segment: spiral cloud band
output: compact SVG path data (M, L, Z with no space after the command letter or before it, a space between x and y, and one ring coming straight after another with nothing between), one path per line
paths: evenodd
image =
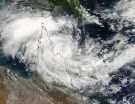
M97 56L97 53L102 46L102 45L95 42L90 38L85 41L85 48L81 49L78 45L79 34L77 35L77 39L73 39L74 28L77 28L76 20L69 16L54 17L48 12L41 14L43 15L34 14L35 16L29 13L25 13L21 13L10 14L9 12L9 17L4 17L7 19L1 19L3 23L1 26L2 30L1 36L2 42L2 49L5 55L9 56L16 57L21 61L29 65L31 70L36 70L42 76L45 81L50 82L54 82L65 85L72 88L74 87L77 88L85 87L89 85L95 85L98 83L102 83L103 85L107 85L111 79L109 73L116 71L121 67L126 64L130 62L134 61L135 57L134 53L135 51L135 45L126 45L126 37L119 34L113 38L110 42L118 39L119 38L121 39L120 43L115 46L118 51L116 52L112 51L107 54L105 54L102 58ZM125 50L121 51L120 49L124 46Z

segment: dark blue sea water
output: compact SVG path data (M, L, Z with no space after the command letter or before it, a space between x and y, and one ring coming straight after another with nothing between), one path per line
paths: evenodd
M105 8L106 9L111 9L115 3L116 3L121 0L80 0L80 3L85 7L88 9L90 9L89 12L93 15L94 15L98 16L100 21L103 25L104 27L99 26L101 25L93 24L89 24L79 27L82 31L81 37L79 44L81 47L83 46L85 42L85 38L91 38L96 41L98 42L107 41L110 39L111 39L119 32L129 37L129 44L134 44L135 42L135 33L131 32L133 31L125 32L128 30L130 30L135 27L132 25L129 27L124 27L119 31L115 31L110 28L110 24L113 22L116 22L113 24L117 24L117 21L115 20L106 19L102 18L100 10L103 12ZM116 92L108 93L108 95L106 96L99 92L96 92L93 94L88 93L88 90L84 91L84 93L83 94L87 96L91 99L95 99L99 101L100 103L101 104L108 104L107 98L108 99L116 100L117 103L116 104L121 101L122 101L123 97L124 97L130 101L132 103L130 104L135 104L135 81L133 81L131 82L132 79L135 79L135 72L131 69L135 69L135 62L131 63L129 63L129 64L122 67L116 72L114 73L110 73L111 78L112 78L109 84L109 86L106 86L106 90L108 90L108 92L111 92L111 86L115 85L121 87L121 90ZM33 74L34 73L30 71L28 67L25 63L21 62L16 58L14 59L11 57L0 55L0 65L4 66L8 68L13 72L18 75L24 78L31 78ZM112 51L114 44L116 45L119 41L114 41L113 43L105 44L103 44L103 48L101 49L108 49L108 51ZM8 3L12 2L10 1L12 0L0 0L0 8ZM124 85L122 81L127 78L127 81ZM101 52L100 54L99 52L99 57L102 56ZM118 103L121 104L123 103Z
M128 43L126 44L134 44L135 42L135 32L132 31L132 30L135 26L135 24L133 23L128 23L131 24L127 26L123 26L122 29L117 31L117 29L112 31L110 27L112 22L116 28L120 19L118 20L111 19L109 18L105 19L102 17L102 13L107 9L111 11L112 11L113 6L120 0L80 0L80 2L85 8L89 9L89 13L98 17L99 17L100 22L102 23L104 27L99 26L95 24L88 24L81 27L80 28L82 31L80 43L80 47L81 45L82 47L86 37L93 38L93 40L100 42L104 41L104 43L107 41L112 39L117 33L121 33L122 34L128 38ZM123 102L123 98L124 98L130 102L129 104L135 104L135 71L134 73L135 67L135 62L131 62L121 67L117 72L111 73L110 72L110 76L112 79L109 84L109 86L106 86L106 91L109 92L106 96L102 96L104 95L99 92L92 93L94 94L88 93L88 91L89 89L84 92L84 93L87 97L88 95L90 99L95 99L99 101L100 103L101 104L108 104L108 100L110 99L116 101L116 104L128 104ZM115 41L112 43L103 44L103 48L101 49L108 49L108 51L114 51L116 50L112 50L114 45L118 44L119 40L118 38L118 41ZM112 86L116 86L116 88L120 87L121 88L119 91L113 92L111 88ZM98 53L99 57L102 56L102 53ZM129 22L125 20L124 22ZM126 82L123 82L124 81Z

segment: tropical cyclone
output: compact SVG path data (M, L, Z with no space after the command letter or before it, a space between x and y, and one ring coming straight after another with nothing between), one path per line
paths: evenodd
M28 65L30 70L36 70L44 79L46 81L50 83L54 83L67 86L67 87L77 89L85 89L87 86L96 88L98 86L102 87L107 86L112 78L110 75L110 73L118 71L118 69L129 63L134 61L135 57L134 52L135 52L135 48L134 44L128 44L128 38L120 33L116 33L111 39L101 42L97 42L91 37L87 38L83 44L85 44L84 47L79 47L79 42L81 39L80 34L83 34L81 30L78 27L77 21L74 17L67 15L62 15L54 17L52 16L51 12L46 11L32 14L28 8L27 12L26 9L18 11L14 11L14 13L5 11L8 16L5 15L0 21L1 25L2 33L1 31L2 49L6 56L10 56L13 58L18 58L22 62ZM118 40L117 44L114 44L113 49L109 50L108 48L103 49L104 45L109 44L116 42ZM121 15L124 19L125 14L127 18L127 16L123 10ZM120 2L117 6L122 5L127 5ZM99 53L104 53L100 58L98 55ZM74 31L76 32L75 38L73 38ZM121 11L116 8L114 12ZM117 16L111 13L112 18L115 16ZM105 89L100 88L101 91ZM133 3L129 3L130 5ZM131 9L127 9L130 11Z
M3 50L4 54L8 56L12 56L13 58L17 57L21 61L29 65L31 70L37 70L47 82L54 82L60 84L65 85L73 89L73 86L78 89L78 88L85 87L89 85L93 86L98 83L102 83L103 85L107 85L111 79L109 73L115 71L127 63L133 61L135 57L134 55L135 47L132 45L128 45L124 51L120 52L120 55L118 56L113 51L101 58L99 58L96 54L101 46L100 44L96 43L91 39L89 39L85 42L86 46L83 50L78 47L78 41L72 38L73 30L75 26L77 29L77 25L76 20L69 16L53 17L49 12L45 12L42 16L33 17L30 13L17 14L14 16L10 14L10 16L7 20L3 21L2 33L1 37L3 40ZM109 60L114 54L113 60ZM42 30L42 36L40 35ZM123 43L119 43L120 46ZM37 50L38 46L40 48ZM39 43L40 40L40 45Z

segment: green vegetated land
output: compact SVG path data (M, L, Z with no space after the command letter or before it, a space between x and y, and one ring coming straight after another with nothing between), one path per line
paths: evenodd
M54 10L56 6L60 6L65 11L72 14L77 18L80 20L84 19L83 18L83 14L81 8L81 6L78 0L19 0L18 3L18 5L23 4L25 6L29 6L33 8L33 9L37 9L46 10L52 11Z
M75 14L73 15L79 19L83 19L81 18L83 17L80 4L78 0L49 0L49 2L53 3L53 5L61 6L66 10L72 13L73 14Z

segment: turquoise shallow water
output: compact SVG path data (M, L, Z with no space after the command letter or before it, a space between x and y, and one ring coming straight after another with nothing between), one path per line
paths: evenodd
M27 66L23 63L18 60L19 59L14 59L10 57L2 56L1 54L0 59L0 65L6 67L11 70L14 74L18 74L17 75L26 79L31 78L33 74L33 72L29 70Z
M1 9L8 6L11 2L14 2L11 0L0 0L0 9Z
M11 70L11 71L19 76L20 76L26 79L29 78L31 78L33 74L34 73L29 70L26 70L27 68L25 64L20 62L18 61L20 60L14 59L10 58L12 57L7 57L2 54L0 50L0 65L6 67ZM13 0L0 0L0 9L3 9L9 5L12 1Z
M0 2L1 4L5 2L5 0L0 0Z
M0 0L0 6L3 6L5 4L5 0Z

